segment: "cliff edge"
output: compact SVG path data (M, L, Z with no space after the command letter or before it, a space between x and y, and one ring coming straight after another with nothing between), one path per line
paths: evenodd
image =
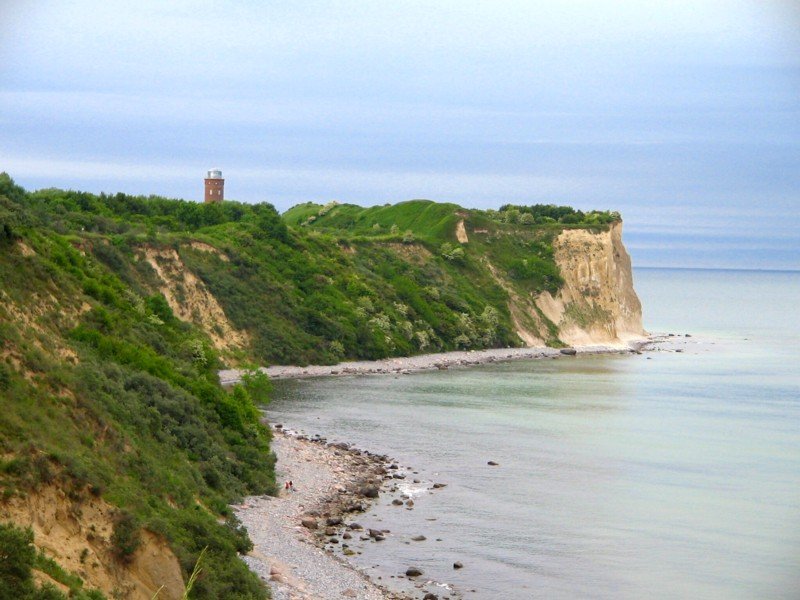
M564 229L553 242L554 257L564 282L555 296L546 290L535 299L536 306L558 329L558 337L562 342L572 345L622 345L647 335L643 329L641 303L634 289L630 257L622 241L622 222L610 224L607 231L594 231L590 229Z

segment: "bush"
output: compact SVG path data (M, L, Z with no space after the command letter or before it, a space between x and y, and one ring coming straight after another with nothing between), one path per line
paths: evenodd
M9 524L0 524L0 600L15 600L28 597L33 593L34 589L31 571L36 555L35 549L33 545L33 532L29 529L21 529Z
M141 537L139 524L137 519L131 514L124 511L119 511L114 520L112 535L110 539L115 557L123 563L127 563L131 562L134 554L141 544Z

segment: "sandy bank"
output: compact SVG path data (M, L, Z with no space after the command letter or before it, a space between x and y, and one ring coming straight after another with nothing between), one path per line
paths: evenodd
M254 550L244 558L249 567L270 584L275 600L339 600L344 597L372 600L423 598L432 582L410 578L406 580L405 592L393 592L372 581L347 561L347 555L369 552L369 545L392 535L389 531L378 531L367 512L378 493L398 495L394 483L408 472L386 457L351 448L344 444L328 444L324 438L308 438L277 430L272 445L278 459L277 472L279 484L292 480L295 492L282 490L278 497L250 497L234 509L254 544ZM396 565L397 577L402 578L407 565ZM459 593L451 592L449 598L460 598Z
M505 348L428 354L407 357L399 357L373 361L357 361L343 362L336 365L280 366L261 367L270 378L279 379L366 374L397 373L407 373L427 370L457 368L504 361L565 357L562 350L542 346L543 347ZM637 352L647 345L659 341L653 338L642 338L624 344L581 346L572 349L579 355ZM220 381L223 386L239 382L242 371L235 369L219 370Z

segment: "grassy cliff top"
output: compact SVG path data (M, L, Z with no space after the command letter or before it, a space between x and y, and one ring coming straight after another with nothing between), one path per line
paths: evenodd
M418 199L392 204L368 207L333 202L323 205L310 202L294 206L282 215L288 225L296 227L309 227L323 231L336 232L354 237L365 236L371 237L409 231L419 238L432 242L456 241L456 226L461 221L475 229L484 230L488 233L524 233L530 229L560 230L564 228L601 227L620 220L619 213L608 211L595 211L585 212L565 206L547 205L518 206L507 204L496 210L467 209L452 203L439 203L429 200Z

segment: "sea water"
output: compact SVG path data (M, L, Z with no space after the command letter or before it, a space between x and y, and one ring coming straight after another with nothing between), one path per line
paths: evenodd
M634 283L643 303L645 326L649 331L677 334L656 350L639 355L608 355L501 363L449 371L276 382L276 394L268 413L270 420L389 455L414 468L402 485L415 499L414 511L392 506L386 498L358 521L393 531L385 542L354 544L357 565L389 585L400 585L395 577L412 564L424 570L423 578L452 584L467 598L799 598L800 590L800 272L637 269ZM425 542L409 542L417 533L428 537ZM432 481L448 485L431 493ZM453 561L463 562L464 569L453 570Z

